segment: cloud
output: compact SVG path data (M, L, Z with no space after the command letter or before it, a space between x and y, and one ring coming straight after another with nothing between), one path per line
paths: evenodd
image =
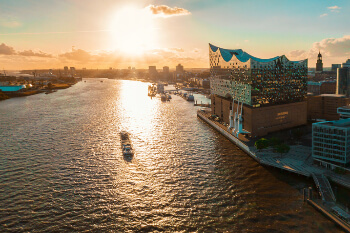
M323 13L325 14L320 15L321 18L329 15L327 13Z
M288 57L293 60L299 60L307 58L311 60L315 60L320 50L323 57L330 61L331 60L339 63L342 61L344 61L350 57L350 35L346 35L340 38L327 38L322 40L318 42L314 42L309 50L295 50L288 53Z
M338 10L342 8L338 6L330 6L332 7L328 7L328 9L334 10Z
M92 67L107 67L124 68L131 65L140 68L148 67L150 65L155 65L159 67L166 65L169 66L175 66L175 64L181 63L187 67L201 67L205 64L207 64L207 56L206 52L203 53L200 49L188 50L181 48L174 47L168 48L160 48L148 50L141 55L130 55L125 54L120 51L89 51L72 47L72 51L63 52L56 54L45 53L44 51L28 49L28 50L19 51L3 43L4 44L0 44L0 54L5 55L0 57L0 62L5 65L14 69L18 69L19 66L26 69L40 68L59 67L63 66L66 64L72 64L72 66L83 67L89 66Z
M88 52L81 49L75 49L73 48L71 52L67 52L59 55L60 58L69 59L67 60L84 61L89 61L92 57L92 55Z
M45 53L41 51L37 52L38 53L31 51L33 50L26 50L24 51L16 53L19 55L26 56L46 57L48 57L49 58L53 56L50 54Z
M299 58L303 56L306 56L306 51L304 50L293 50L295 51L291 51L289 54L289 57L297 58L295 57Z
M183 15L190 15L191 13L187 10L183 8L174 7L172 8L168 6L164 5L154 6L156 5L150 5L145 8L149 10L153 13L152 14L164 17L178 16Z
M320 50L328 56L342 56L346 55L349 56L350 54L350 35L346 35L341 38L327 38L313 44L313 48L311 49L314 53L314 54Z
M2 43L1 45L0 43L0 54L7 55L12 55L16 54L15 48L14 50L12 47L5 45L7 44Z
M169 49L175 51L180 52L184 52L184 49L180 48L171 48Z
M338 11L342 8L338 6L332 6L327 8L329 9L333 12L340 12Z

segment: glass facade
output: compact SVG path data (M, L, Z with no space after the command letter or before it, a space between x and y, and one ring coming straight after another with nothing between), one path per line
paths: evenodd
M339 165L345 166L349 165L350 161L350 119L345 119L337 121L331 121L315 123L313 125L313 129L312 142L313 140L312 149L312 155L314 159L319 159Z
M240 49L236 50L230 50L219 48L210 44L209 51L211 78L211 90L213 94L226 98L233 98L237 100L253 107L258 107L266 105L273 105L298 102L305 100L307 92L307 60L297 61L289 61L284 55L269 59L261 59L252 56Z

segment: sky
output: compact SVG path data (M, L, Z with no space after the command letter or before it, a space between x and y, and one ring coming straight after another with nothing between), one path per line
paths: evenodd
M350 56L350 0L344 0L213 0L161 0L157 1L135 0L0 0L0 68L7 70L36 69L58 69L64 66L73 66L77 68L111 68L122 69L129 67L144 68L155 65L159 69L168 65L172 70L179 63L189 68L209 68L209 43L228 49L242 49L255 57L268 58L285 55L291 60L309 59L309 67L315 67L318 51L322 54L325 67L345 62Z

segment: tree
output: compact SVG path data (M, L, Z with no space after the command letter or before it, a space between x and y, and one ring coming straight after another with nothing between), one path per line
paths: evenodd
M283 153L288 153L290 149L291 148L287 145L285 144L281 144L276 146L276 151L282 156Z
M269 145L269 141L267 139L263 138L262 138L258 140L257 140L254 145L255 145L256 148L260 151L262 149L264 149L268 147Z
M275 147L274 148L282 143L282 140L276 137L273 137L269 139L269 146Z

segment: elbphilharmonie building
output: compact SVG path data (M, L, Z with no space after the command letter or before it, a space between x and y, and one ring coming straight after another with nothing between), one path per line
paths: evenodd
M224 122L228 122L229 112L238 103L243 103L243 116L244 120L243 125L244 129L249 132L251 136L261 136L271 132L306 124L307 106L306 102L307 86L307 74L308 68L307 59L299 61L291 61L284 55L266 59L257 58L240 49L225 49L209 44L209 54L211 77L212 111L221 118Z

